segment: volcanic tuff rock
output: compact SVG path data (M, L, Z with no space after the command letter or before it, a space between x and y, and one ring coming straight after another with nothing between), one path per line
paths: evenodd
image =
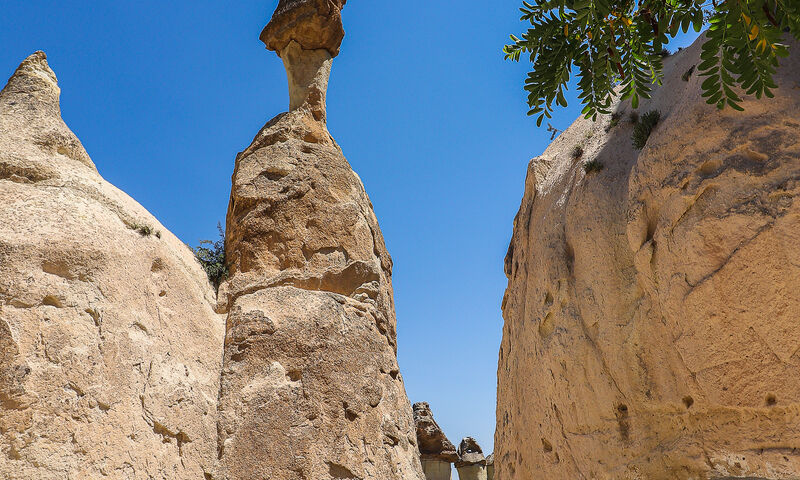
M800 43L790 42L791 58L781 59L774 99L746 99L744 112L716 110L701 99L701 78L689 70L699 63L700 41L666 60L664 83L638 111L660 110L661 120L640 152L631 147L630 103L617 104L618 126L609 119L575 121L542 155L530 162L524 194L505 265L509 283L503 305L505 323L499 360L496 453L498 479L664 479L757 478L783 479L800 478L800 338L796 324L800 315L800 105ZM586 173L582 164L593 159L603 164L601 172ZM583 145L583 158L572 155L575 145Z
M213 313L214 293L190 250L155 220L144 208L101 178L78 139L61 120L59 101L60 89L43 53L37 52L24 61L0 94L0 479L162 478L197 479L213 471L216 454L216 408L223 337L223 319ZM153 229L148 237L137 232L141 225Z
M457 463L463 465L467 465L478 464L485 465L486 461L482 450L475 439L471 437L465 437L460 444L458 450L459 459Z
M326 49L333 58L338 55L340 47L344 34L341 11L347 0L280 0L271 20L263 30L260 37L269 50L275 51L279 56L283 56L282 52L291 41L295 41L305 50Z
M449 440L434 419L429 404L425 402L418 402L413 405L413 413L420 453L425 458L436 458L451 463L458 460L458 454L455 447Z
M330 69L330 51L308 50L292 40L281 52L289 76L303 68L302 85L313 86L292 91L291 111L274 118L258 133L251 146L237 156L227 220L226 252L230 263L230 278L220 289L220 308L228 313L220 403L219 443L220 479L390 479L423 480L411 411L397 364L395 318L391 280L392 263L365 190L325 126L324 89ZM272 23L287 13L281 8L304 8L314 2L281 2ZM313 15L328 15L319 9Z

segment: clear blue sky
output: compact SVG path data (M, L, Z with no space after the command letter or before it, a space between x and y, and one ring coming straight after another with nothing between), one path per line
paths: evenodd
M492 448L495 419L496 371L502 324L500 305L506 284L502 266L522 192L528 160L546 148L550 135L527 117L522 87L527 65L504 62L500 51L509 33L521 32L517 8L521 1L409 0L402 2L351 0L343 11L347 35L334 65L328 99L329 129L364 182L395 263L394 284L398 320L399 360L411 402L428 400L440 425L455 444L467 434L476 437L488 455ZM188 244L216 236L216 222L224 221L235 154L245 148L265 122L288 107L286 77L280 60L257 39L278 0L201 0L141 1L13 0L4 3L0 17L0 77L9 77L20 61L37 49L45 50L61 84L63 118L78 135L103 176L149 209L163 224ZM580 112L576 102L558 113L552 124L565 129Z

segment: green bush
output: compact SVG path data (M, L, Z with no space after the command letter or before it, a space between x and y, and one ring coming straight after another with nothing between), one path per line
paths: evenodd
M583 164L583 168L586 174L588 174L601 171L605 166L598 160L594 159Z
M229 270L226 262L225 247L225 231L218 222L219 239L217 241L205 240L201 240L196 248L191 248L196 258L206 272L210 282L217 292L222 281L228 277Z
M652 131L660 119L660 112L656 110L652 110L641 116L641 117L634 127L632 135L632 142L635 149L640 150L644 147Z
M582 145L575 145L572 151L572 156L574 159L578 159L582 157L584 153L584 150Z

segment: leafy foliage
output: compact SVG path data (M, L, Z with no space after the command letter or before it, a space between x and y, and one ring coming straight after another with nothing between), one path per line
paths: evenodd
M632 134L632 142L635 149L640 150L645 146L652 131L660 119L660 112L656 110L651 110L646 113L635 123Z
M218 292L221 283L228 275L228 269L226 261L225 248L225 231L218 222L219 239L217 241L205 240L200 240L200 245L192 249L195 256L206 272L210 282Z
M701 87L708 102L723 108L727 105L740 110L742 98L732 89L738 85L747 95L772 96L770 89L776 88L772 78L779 58L788 55L788 47L780 42L782 31L787 30L800 40L800 2L792 0L523 0L521 20L532 25L521 37L511 35L512 43L504 47L505 58L518 62L525 53L533 64L525 82L525 89L528 93L529 115L537 115L537 126L550 117L555 106L566 106L565 90L575 68L577 68L579 96L585 117L595 119L598 114L608 114L613 100L617 95L629 100L636 109L641 98L649 98L652 84L660 84L663 68L662 53L670 38L691 28L698 32L707 24L709 28L698 71L707 78Z

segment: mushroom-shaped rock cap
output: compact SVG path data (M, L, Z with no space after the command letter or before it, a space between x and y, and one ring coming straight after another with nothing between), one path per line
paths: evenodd
M280 57L282 52L293 39L305 50L326 49L332 57L337 56L344 34L341 12L347 0L280 0L276 9L270 21L261 33L260 38L269 50L276 51Z
M481 448L473 437L466 437L461 442L458 449L458 453L460 458L459 462L457 462L457 466L474 465L476 464L485 465L486 461Z
M448 462L456 462L459 458L455 447L449 440L434 419L429 404L425 402L420 402L413 405L413 413L416 429L419 448L420 452L424 458L438 459Z

